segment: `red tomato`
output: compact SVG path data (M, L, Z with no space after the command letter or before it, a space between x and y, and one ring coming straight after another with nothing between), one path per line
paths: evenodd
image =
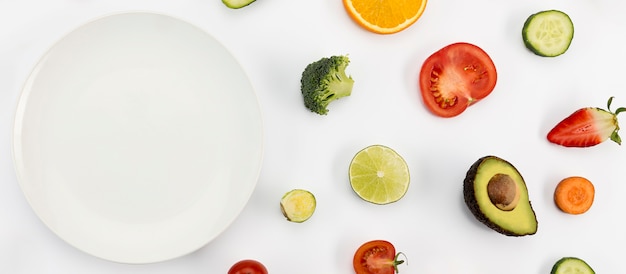
M263 264L255 260L242 260L236 263L229 269L228 274L268 274L267 270Z
M353 259L353 266L356 274L390 274L397 273L397 265L401 264L405 261L398 261L397 258L401 253L396 254L394 246L390 242L382 240L373 240L375 241L366 242L357 249Z
M491 93L496 86L497 74L495 65L487 53L477 46L467 43L453 43L432 54L423 64L419 76L419 86L424 104L434 114L441 117L453 117L462 113L466 108L482 99Z

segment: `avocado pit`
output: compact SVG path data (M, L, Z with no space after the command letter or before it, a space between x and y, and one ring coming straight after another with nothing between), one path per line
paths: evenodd
M520 192L518 187L514 180L510 176L506 174L501 173L497 173L492 176L487 185L487 193L490 200L496 207L502 210L506 211L510 211L514 209L517 205L519 201L520 197Z

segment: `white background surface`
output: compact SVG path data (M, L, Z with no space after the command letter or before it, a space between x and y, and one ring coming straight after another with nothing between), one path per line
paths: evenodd
M608 96L616 96L613 109L626 105L623 71L626 55L623 49L626 4L616 1L599 0L527 1L490 1L430 0L422 19L405 31L388 36L369 33L352 22L338 0L298 1L260 0L241 10L229 10L219 0L157 1L116 0L112 1L2 1L0 6L0 273L225 273L234 262L248 257L262 261L272 273L352 273L352 256L359 245L372 239L387 239L409 257L409 264L400 266L401 273L521 273L549 273L552 263L564 256L582 257L599 273L618 273L623 259L619 251L626 244L624 210L626 148L609 142L587 149L568 149L549 144L544 136L552 126L578 108L588 106L604 107ZM145 265L126 265L97 259L70 246L44 226L27 203L16 180L11 153L11 134L15 107L22 85L37 61L54 42L83 23L103 15L134 10L162 12L195 24L221 41L242 64L258 94L265 125L265 156L258 185L247 207L227 231L199 251L167 262ZM498 70L498 84L491 95L451 120L435 117L423 107L416 84L420 65L431 53L448 44L462 41L476 44L490 54ZM499 235L474 220L462 201L462 182L468 167L479 157L492 154L512 162L524 176L539 223L537 235L516 238ZM402 155L410 166L411 185L405 197L394 205L378 206L361 201L348 186L347 169L351 157L360 149L374 143L390 146ZM304 108L299 89L300 74L307 64L322 57L336 54L349 54L352 61L347 71L356 80L352 96L331 103L328 116L315 115ZM553 59L537 57L525 49L521 39L521 28L528 15L544 9L559 9L569 14L576 25L574 41L566 54ZM552 202L553 189L560 179L574 175L586 176L596 184L596 201L590 211L578 217L561 213ZM301 225L285 221L278 206L281 195L292 188L307 188L317 196L318 207L312 218Z

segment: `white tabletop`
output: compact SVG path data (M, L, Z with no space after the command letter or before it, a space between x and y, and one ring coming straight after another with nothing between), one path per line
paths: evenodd
M589 106L604 107L609 96L615 96L613 109L626 105L626 91L623 82L626 53L623 49L626 4L610 0L490 1L431 0L419 21L404 31L391 35L373 34L359 27L348 16L340 1L316 1L260 0L240 10L227 9L219 0L150 1L146 0L77 1L0 0L0 273L103 273L162 274L225 273L234 262L248 258L262 261L271 273L352 273L352 256L360 244L373 239L387 239L408 257L409 264L400 266L400 273L502 273L548 273L554 261L565 256L583 257L598 273L614 273L621 267L621 251L626 242L623 213L626 208L621 196L626 193L626 148L609 141L592 148L574 149L552 145L544 138L553 125L578 108ZM37 61L59 38L94 18L125 11L151 11L171 15L202 28L228 48L246 71L258 95L264 121L264 160L257 186L245 209L228 229L204 247L188 255L163 262L143 265L129 265L98 259L67 244L42 223L26 201L16 177L12 155L12 126L20 90ZM431 115L421 101L416 79L423 60L447 44L463 41L478 45L491 56L498 70L498 83L493 93L457 117L446 119ZM485 155L496 155L513 163L524 176L540 226L536 235L517 238L500 235L477 222L463 203L462 183L470 164ZM347 176L348 164L357 151L371 144L383 144L393 148L405 158L411 171L411 185L405 198L390 205L373 205L359 199L350 188ZM326 117L311 113L303 106L299 79L305 66L322 57L348 53L352 62L346 71L355 79L353 94L330 104ZM521 28L528 15L545 9L559 9L568 12L575 24L575 37L567 54L554 58L541 58L528 51L521 40ZM596 184L596 200L590 211L577 217L559 212L551 199L558 180L573 175L585 176ZM299 224L285 221L278 204L283 193L295 188L309 189L317 196L318 207L311 219Z

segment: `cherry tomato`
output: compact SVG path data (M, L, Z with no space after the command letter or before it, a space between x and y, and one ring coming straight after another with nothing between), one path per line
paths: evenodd
M374 240L365 243L358 248L354 256L353 265L356 274L392 274L398 272L397 265L402 264L404 261L397 259L402 253L396 253L395 248L390 242L382 240Z
M255 260L252 260L248 259L246 260L242 260L236 263L229 269L228 274L268 274L267 270L263 264Z
M419 76L419 86L424 104L434 114L441 117L453 117L462 113L466 108L482 99L491 93L495 87L497 78L497 73L494 63L487 53L477 46L472 44L460 42L449 45L432 54L423 64Z

